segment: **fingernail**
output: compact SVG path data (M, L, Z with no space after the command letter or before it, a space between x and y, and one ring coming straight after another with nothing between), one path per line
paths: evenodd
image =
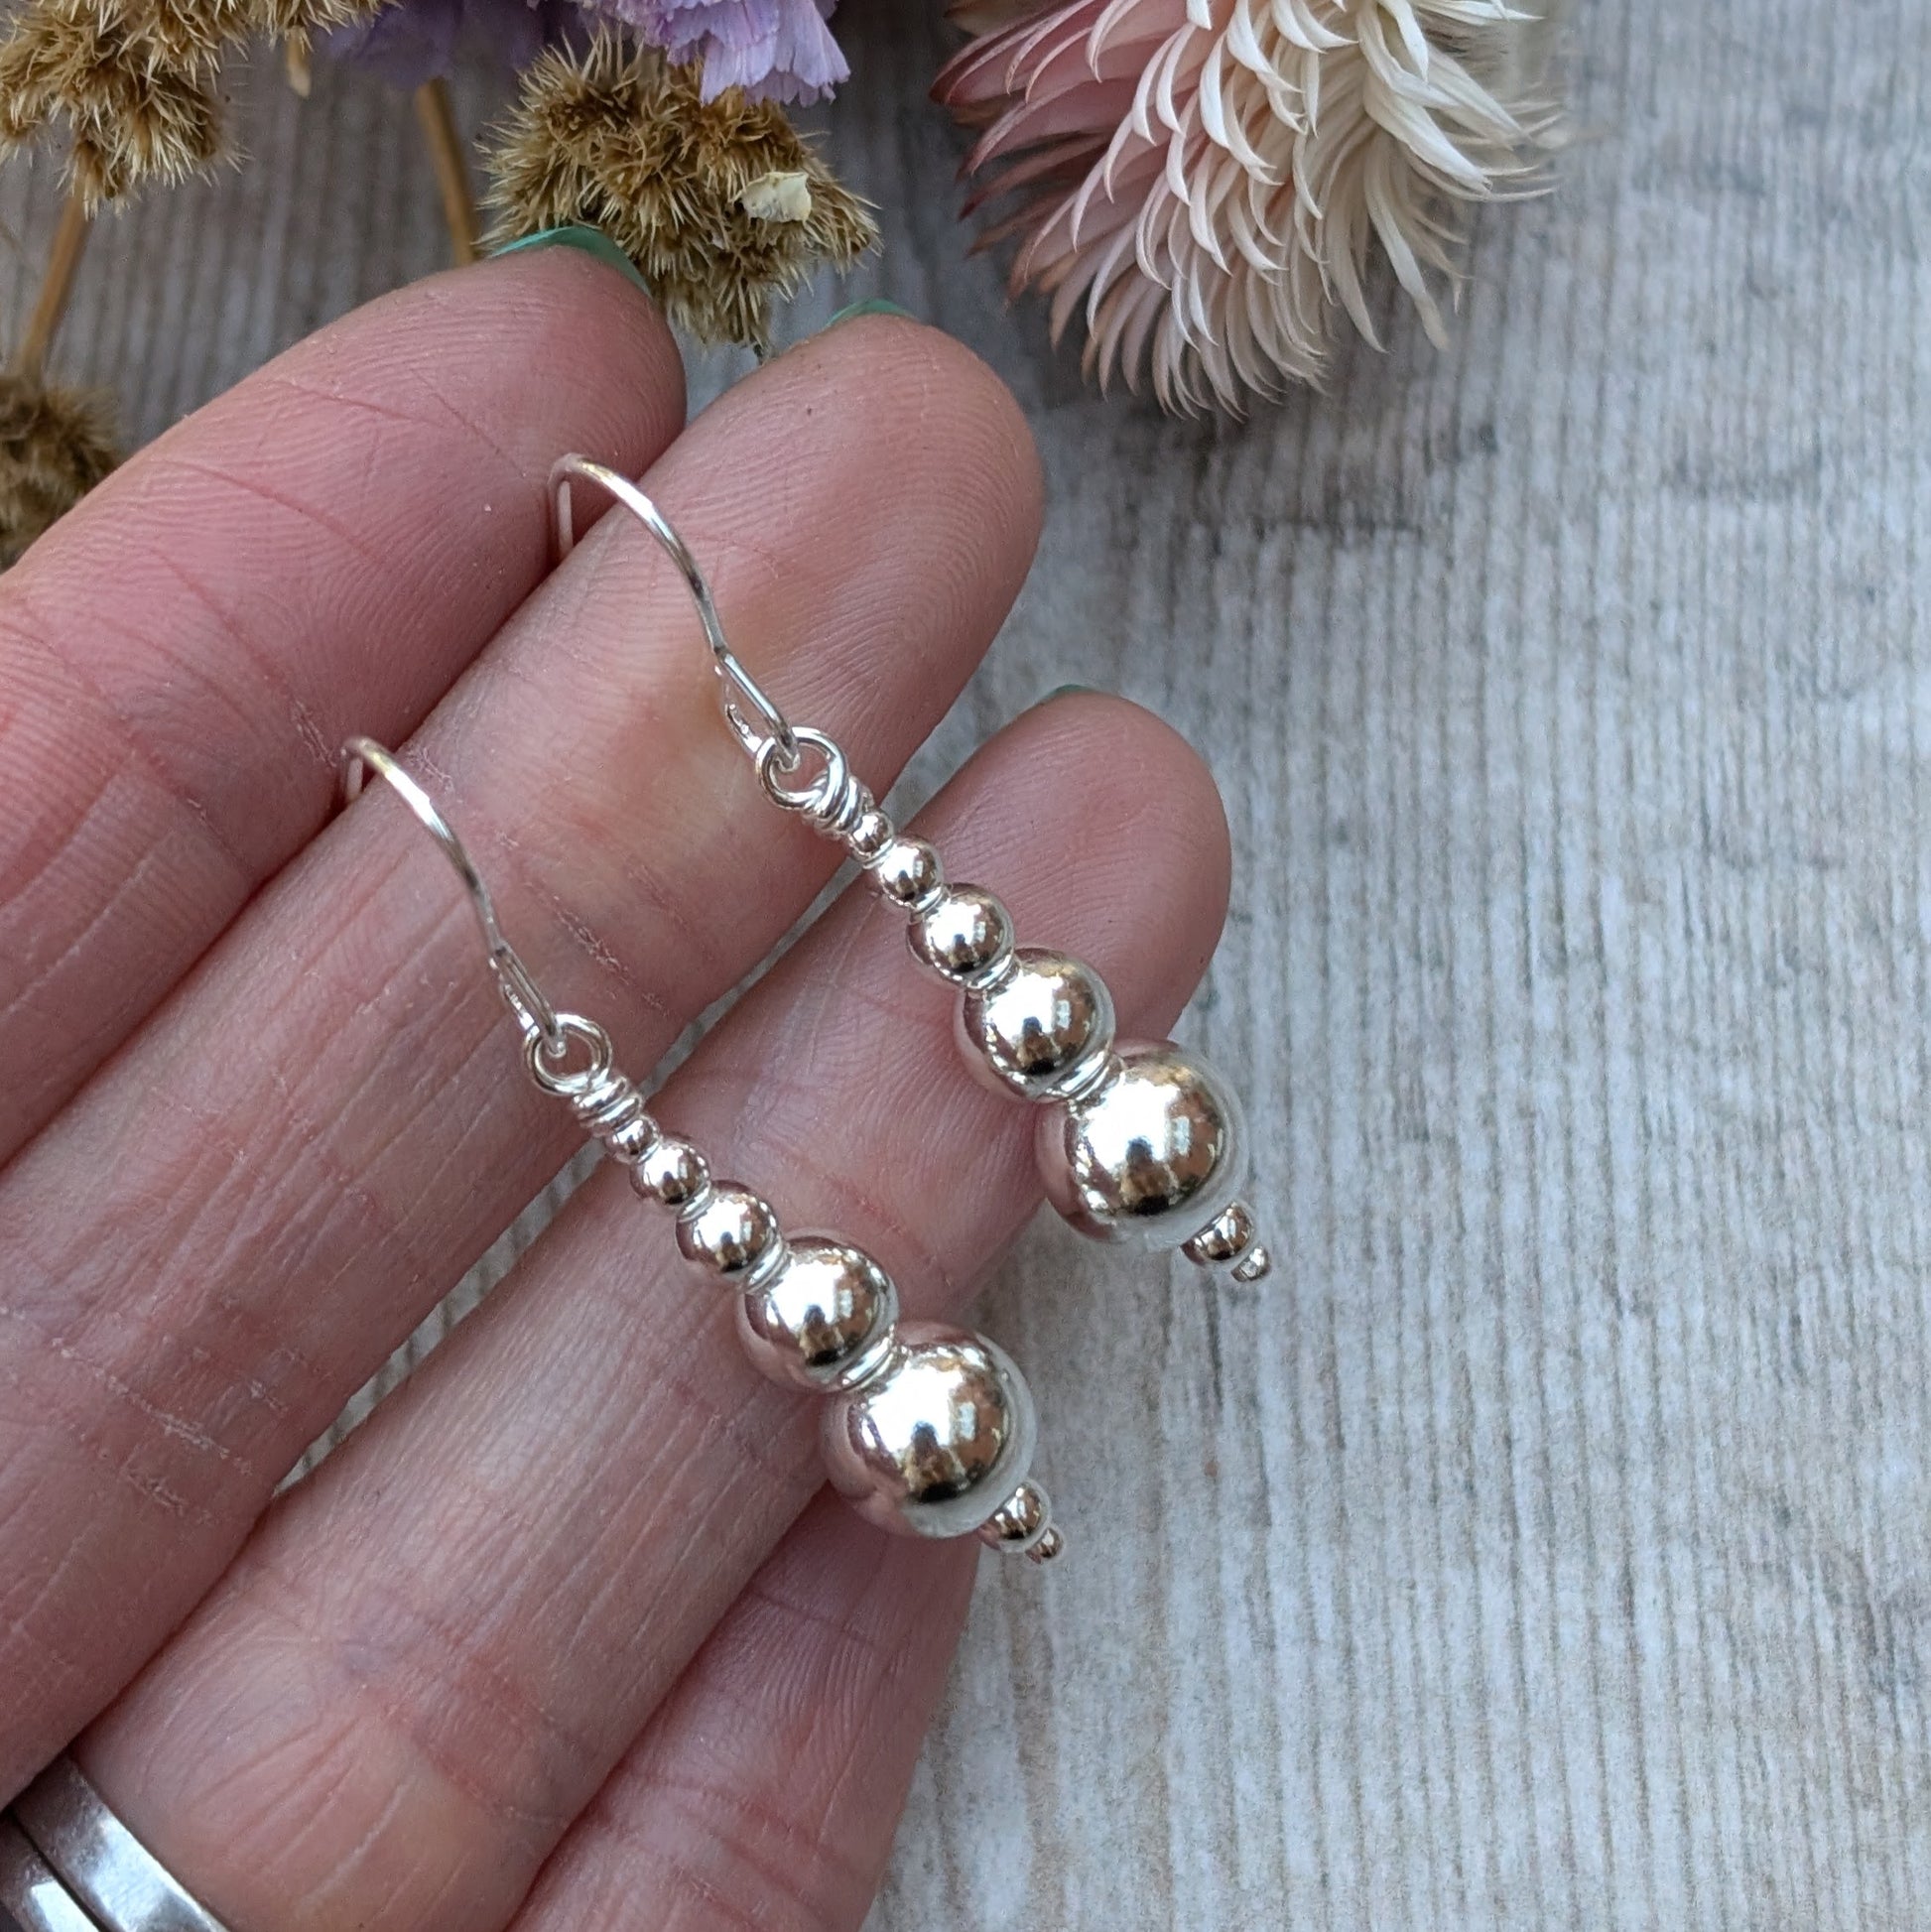
M649 294L649 285L626 253L605 232L585 224L569 224L543 230L507 243L492 251L492 257L553 246L574 248L621 272L638 288Z
M849 305L834 314L824 326L828 329L849 320L866 316L886 316L916 321L911 312L886 298L871 297Z
M1080 683L1067 683L1054 688L1039 702L1042 706L1051 704L1067 697L1094 695L1100 695L1096 688Z

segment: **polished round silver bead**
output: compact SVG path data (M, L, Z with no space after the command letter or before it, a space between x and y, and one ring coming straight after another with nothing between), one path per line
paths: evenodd
M634 1167L658 1137L658 1128L648 1114L640 1114L623 1122L604 1136L604 1145L612 1159L627 1167Z
M1245 1202L1235 1200L1211 1224L1184 1243L1183 1250L1187 1258L1202 1266L1211 1267L1238 1260L1254 1243L1257 1231L1255 1217Z
M1042 949L1022 948L1014 954L1010 968L987 986L968 988L959 1006L959 1031L970 1066L995 1087L1038 1101L1075 1090L1094 1077L1114 1036L1114 1011L1110 993L1096 973L1077 960Z
M1273 1262L1271 1252L1264 1244L1256 1242L1230 1269L1231 1278L1244 1286L1250 1286L1266 1278L1272 1272Z
M1012 954L1012 925L1006 909L993 895L973 885L947 886L932 902L915 913L907 934L915 958L953 980L968 984L990 980L1010 965Z
M809 1236L792 1239L782 1264L746 1291L738 1307L738 1331L751 1360L771 1379L823 1393L848 1388L877 1371L891 1352L898 1312L898 1294L888 1274L863 1252L831 1238Z
M879 1371L861 1385L834 1397L823 1414L822 1439L825 1462L835 1486L873 1524L897 1533L946 1538L975 1531L1012 1495L1027 1474L1036 1441L1036 1417L1029 1389L1010 1358L982 1337L936 1323L901 1325L895 1349Z
M894 839L896 833L891 818L883 811L873 807L860 814L844 837L847 848L860 863L868 864L877 858Z
M1237 1195L1244 1173L1245 1131L1239 1104L1231 1088L1207 1065L1172 1045L1123 1047L1108 1077L1070 1102L1057 1102L1040 1117L1036 1145L1040 1170L1049 1197L1062 1215L1084 1233L1111 1241L1135 1241L1154 1248L1178 1247L1217 1220Z
M926 840L902 836L892 838L868 864L868 872L885 899L908 909L918 908L936 896L945 882L939 852Z
M688 1260L701 1263L727 1280L740 1280L751 1276L759 1266L774 1257L780 1237L778 1218L769 1204L748 1188L733 1182L716 1183L689 1204L677 1223L676 1236L680 1250Z
M659 1135L630 1171L631 1185L641 1195L678 1211L701 1196L709 1183L708 1168L704 1156L691 1143L673 1135Z
M1042 1485L1029 1480L1021 1484L977 1530L979 1538L1003 1554L1031 1555L1052 1530L1050 1499Z

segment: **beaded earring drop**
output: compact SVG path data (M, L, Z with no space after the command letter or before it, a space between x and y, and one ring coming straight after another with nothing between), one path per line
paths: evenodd
M771 1204L739 1182L713 1179L704 1154L654 1120L638 1088L615 1067L611 1039L595 1021L554 1008L501 931L490 895L466 848L428 793L380 743L356 736L342 747L343 791L351 802L372 770L399 795L453 864L476 914L495 985L523 1034L525 1071L540 1091L566 1103L579 1123L627 1171L635 1193L672 1211L681 1254L738 1291L737 1332L752 1362L771 1380L827 1398L820 1435L826 1468L836 1487L873 1524L896 1533L942 1538L972 1534L1001 1551L1047 1562L1064 1547L1045 1489L1028 1478L1037 1435L1033 1398L1017 1366L984 1336L943 1323L900 1320L897 1288L878 1262L834 1235L786 1234Z
M551 471L559 551L567 555L573 541L571 486L575 478L594 483L640 520L675 561L696 603L724 696L724 715L770 800L846 848L878 894L905 912L914 958L959 987L958 1031L967 1062L990 1085L1041 1106L1035 1149L1047 1195L1064 1218L1092 1238L1180 1251L1203 1268L1223 1267L1239 1283L1258 1282L1272 1267L1252 1210L1240 1196L1246 1165L1245 1126L1236 1094L1203 1059L1173 1044L1115 1041L1112 995L1091 966L1052 950L1015 946L1011 918L995 896L976 885L948 883L935 848L900 833L855 775L843 750L821 730L792 725L729 648L704 575L672 526L638 486L609 467L571 453Z

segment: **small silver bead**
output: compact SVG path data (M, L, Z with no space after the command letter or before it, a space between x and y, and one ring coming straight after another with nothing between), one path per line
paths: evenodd
M1115 1023L1111 995L1097 974L1078 961L1043 949L1021 948L1014 954L1011 967L988 986L969 989L959 1006L960 1036L969 1064L993 1087L1041 1101L1083 1087L1097 1072L1096 1063L1111 1047Z
M863 1384L835 1396L822 1415L822 1446L831 1481L869 1521L896 1533L948 1538L975 1531L1011 1495L1027 1474L1036 1440L1036 1415L1024 1378L1002 1352L982 1337L934 1323L902 1324L896 1346L882 1368Z
M647 1114L641 1114L621 1124L604 1137L604 1145L610 1157L626 1167L634 1167L658 1137L658 1129L654 1120Z
M690 1143L677 1136L660 1134L630 1172L632 1186L639 1194L679 1210L701 1196L709 1185L708 1165L702 1154Z
M1123 1046L1106 1080L1068 1102L1056 1102L1040 1116L1035 1149L1046 1190L1058 1211L1082 1232L1108 1241L1135 1241L1152 1248L1176 1248L1231 1205L1243 1180L1246 1130L1232 1088L1203 1062L1168 1044Z
M677 1242L686 1259L704 1264L727 1280L748 1277L767 1259L772 1259L779 1240L779 1224L774 1210L760 1197L737 1182L716 1183L688 1205L677 1225Z
M1244 1202L1234 1201L1212 1223L1183 1244L1182 1250L1188 1259L1201 1266L1210 1267L1236 1260L1247 1252L1254 1242L1257 1230L1253 1213Z
M908 909L917 909L933 899L944 885L944 874L937 849L922 839L901 836L891 839L866 868L879 891L890 901Z
M1058 1527L1049 1525L1036 1543L1025 1552L1029 1560L1037 1564L1044 1564L1055 1561L1063 1554L1065 1547L1064 1536Z
M824 1237L802 1236L790 1242L784 1261L748 1290L738 1308L739 1335L754 1365L774 1380L824 1393L851 1387L878 1371L892 1352L899 1297L889 1276L869 1256L843 1243Z
M976 1532L980 1539L1003 1554L1021 1555L1030 1554L1051 1530L1051 1502L1044 1488L1035 1481L1023 1481Z
M1256 1243L1230 1270L1231 1279L1243 1285L1253 1285L1270 1274L1273 1265L1270 1250L1263 1244Z
M816 822L821 830L836 838L846 838L858 822L873 811L875 802L869 790L853 777L829 800L829 810L819 815Z
M914 957L948 977L963 983L983 982L1001 977L1009 968L1012 961L1012 925L1007 911L995 897L974 885L948 886L930 905L916 911L907 935Z
M844 837L847 848L861 864L868 864L879 856L897 836L890 816L874 807L860 815Z

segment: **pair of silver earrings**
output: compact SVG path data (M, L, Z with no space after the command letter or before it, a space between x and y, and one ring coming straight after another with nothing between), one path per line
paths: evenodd
M1033 1399L1020 1371L989 1339L954 1325L901 1320L896 1285L871 1256L833 1235L786 1232L770 1203L744 1184L715 1178L701 1151L659 1126L595 1021L554 1008L503 934L482 876L436 803L383 746L358 737L343 746L344 790L352 801L370 770L391 784L454 864L474 908L497 988L523 1035L526 1072L627 1170L635 1192L673 1212L680 1252L737 1291L737 1329L750 1359L773 1380L827 1397L820 1437L829 1478L869 1521L894 1532L932 1537L975 1534L995 1548L1046 1562L1064 1547L1045 1490L1028 1476L1037 1436ZM1244 1130L1236 1095L1211 1068L1174 1045L1116 1041L1112 998L1097 972L1057 951L1016 946L1007 909L982 887L949 883L933 846L896 829L827 733L791 723L731 651L702 570L670 524L634 482L574 453L552 470L559 553L573 546L572 482L594 483L642 522L677 565L694 599L723 692L723 713L769 800L845 848L875 891L906 914L913 956L959 988L958 1035L969 1066L991 1086L1040 1107L1035 1150L1048 1197L1080 1231L1102 1240L1180 1249L1191 1261L1251 1284L1271 1266L1240 1189L1245 1169Z

